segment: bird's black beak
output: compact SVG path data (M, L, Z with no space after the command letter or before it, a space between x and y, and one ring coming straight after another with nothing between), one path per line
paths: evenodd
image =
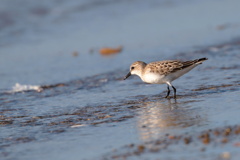
M131 72L129 72L124 78L125 81L130 75L131 77Z

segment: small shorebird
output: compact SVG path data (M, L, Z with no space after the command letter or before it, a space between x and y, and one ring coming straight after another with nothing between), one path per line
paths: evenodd
M191 70L195 67L200 64L204 61L208 59L206 58L201 58L199 59L192 60L188 61L170 60L169 60L153 62L146 64L145 62L139 61L134 62L130 67L130 72L125 76L124 80L128 78L128 77L132 75L136 75L140 77L144 82L152 84L162 84L166 82L168 91L167 92L167 96L164 98L168 98L170 91L169 86L173 87L174 93L174 98L176 98L176 88L170 83L173 81Z

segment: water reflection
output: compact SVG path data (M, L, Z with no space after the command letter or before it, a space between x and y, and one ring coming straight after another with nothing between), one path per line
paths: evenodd
M159 138L159 136L160 136L166 133L171 133L170 130L179 129L195 125L199 125L204 119L202 116L198 115L198 113L196 109L192 109L191 104L191 102L183 102L179 103L175 100L165 100L167 101L148 102L144 103L141 110L139 110L137 123L140 136L142 140L146 141Z

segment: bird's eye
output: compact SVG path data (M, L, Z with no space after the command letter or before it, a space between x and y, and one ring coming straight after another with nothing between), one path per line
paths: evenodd
M133 68L135 67L131 67L131 70L135 69Z

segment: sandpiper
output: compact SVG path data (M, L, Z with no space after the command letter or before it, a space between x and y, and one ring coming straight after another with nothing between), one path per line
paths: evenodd
M176 98L176 88L170 83L173 81L191 70L195 67L200 64L204 61L208 59L206 58L202 58L193 60L188 61L170 60L152 62L148 64L144 62L140 61L137 61L133 63L130 67L130 72L125 76L124 80L128 78L128 77L132 75L136 75L140 77L144 82L152 84L161 84L166 83L167 85L167 90L168 88L167 94L165 98L169 98L170 91L169 86L173 87L174 93L174 98Z

